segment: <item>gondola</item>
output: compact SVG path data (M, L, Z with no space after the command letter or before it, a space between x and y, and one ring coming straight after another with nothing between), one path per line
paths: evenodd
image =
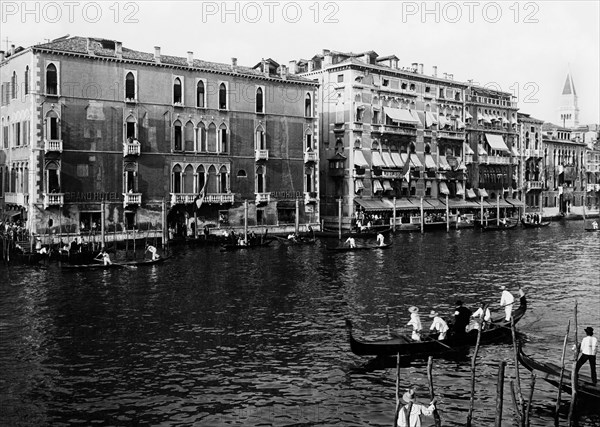
M592 232L596 232L600 231L600 228L597 228L587 227L586 226L585 231Z
M316 238L310 237L302 237L302 236L295 240L284 237L278 236L274 236L277 241L284 245L293 246L308 245L312 245L316 244L317 240Z
M521 223L524 228L538 228L545 227L549 226L551 222L549 221L545 221L537 223L531 222L525 222L521 222Z
M221 245L221 247L220 251L222 252L240 250L249 249L253 249L259 247L264 247L269 245L272 241L272 239L271 239L260 242L254 243L248 242L248 245L228 244Z
M117 263L107 264L100 263L90 264L74 264L60 263L60 268L68 270L104 270L121 268L125 268L125 266Z
M486 224L480 224L480 228L484 231L497 231L514 229L517 227L518 223L517 221L513 222L509 222L505 224L500 223L496 224L495 220L491 220Z
M443 342L436 339L437 335L429 335L423 334L422 341L413 341L409 335L396 335L390 338L375 340L359 340L354 337L352 322L346 318L346 328L351 350L354 354L361 356L393 356L399 354L403 356L419 357L452 352L468 346L476 344L478 331L474 329L468 332L462 337L457 337L450 334ZM499 341L511 335L510 322L505 321L504 315L500 317L493 318L491 323L481 333L481 343L485 344ZM512 312L515 325L523 317L527 309L526 296L521 296L519 307Z
M327 247L328 250L340 252L348 252L368 250L374 250L381 249L381 250L390 248L392 245L390 242L389 244L379 245L360 245L355 247L345 246L331 247Z
M170 254L169 256L159 257L160 258L154 260L150 259L130 260L132 261L116 262L115 264L123 266L142 266L153 265L162 263L168 259L170 258Z
M392 228L388 226L384 227L378 226L377 227L362 231L354 231L342 230L341 238L344 239L351 237L363 239L368 238L375 238L380 233L384 235L389 234L392 230ZM339 238L339 231L325 228L321 231L316 231L314 232L317 237L335 238Z
M559 365L549 362L543 362L537 361L524 353L519 344L518 353L518 361L528 370L535 373L547 382L556 387L559 385L561 368ZM585 366L578 372L577 393L588 398L596 399L600 399L600 385L592 383L590 375L585 374L589 371L589 367ZM571 393L571 370L567 368L572 364L568 363L565 366L561 387L564 392Z

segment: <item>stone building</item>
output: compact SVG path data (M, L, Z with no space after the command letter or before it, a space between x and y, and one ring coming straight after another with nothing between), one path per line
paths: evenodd
M167 216L169 225L175 232L191 234L191 220L196 217L198 226L241 226L245 220L244 201L248 202L248 225L294 224L297 204L301 223L319 223L317 121L314 111L316 86L314 82L287 72L287 68L271 60L262 60L254 67L239 66L235 57L229 65L194 59L193 51L186 57L165 56L157 46L152 54L128 49L119 41L85 37L69 37L4 53L0 62L2 93L2 139L0 154L0 208L25 220L31 230L39 231L81 232L98 225L102 218L107 227L160 227Z
M545 189L544 170L544 148L542 144L542 129L543 121L532 117L528 114L518 113L519 149L521 164L519 174L520 178L519 182L525 196L524 200L527 211L539 212L542 213L542 193Z

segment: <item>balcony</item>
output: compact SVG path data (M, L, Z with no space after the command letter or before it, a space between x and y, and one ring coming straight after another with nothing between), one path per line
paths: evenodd
M473 155L471 154L465 154L465 164L469 164L473 163Z
M62 153L63 149L63 143L62 139L51 139L49 140L44 140L44 149L45 153L54 152Z
M267 203L271 202L270 201L271 193L269 192L267 193L256 193L255 192L256 196L255 200L256 204Z
M402 179L403 175L401 171L395 170L382 170L381 173L380 177L384 179Z
M487 158L487 163L490 164L510 164L510 157L498 156L492 156L488 155Z
M526 190L527 192L531 190L542 190L543 188L543 182L541 181L527 181L526 184Z
M377 124L373 123L372 125L371 123L371 132L381 133L382 129L382 125L381 124Z
M310 162L316 163L317 161L317 153L313 151L306 151L304 154L304 163L312 163Z
M197 193L170 193L171 203L171 205L182 204L189 204L194 203L195 200L198 195Z
M255 161L267 161L269 158L269 150L256 149L255 152Z
M18 205L18 206L27 207L29 199L29 194L21 193L10 192L6 192L4 198L5 196L5 204Z
M64 202L64 193L43 193L43 200L44 209L48 209L48 207L55 206L59 206L59 207L63 206Z
M361 122L353 122L349 124L349 129L353 131L363 132L363 123Z
M126 97L125 100L126 103L129 104L137 104L137 99L133 97Z
M318 197L317 192L305 192L304 195L304 203L307 204L314 204L318 203Z
M138 140L134 139L131 141L128 140L123 143L123 155L124 157L131 156L139 156L141 152L140 146L141 148L141 146Z
M141 205L142 195L142 193L123 193L123 207L126 208L127 206L136 205Z
M441 131L437 131L437 138L439 139L443 138L448 139L460 140L464 140L464 133L465 132L440 130Z
M390 133L399 135L416 136L416 128L407 128L398 126L390 125L384 125L384 133Z
M234 197L235 195L231 193L216 193L214 194L207 194L204 199L203 203L210 204L218 204L233 203L234 201Z

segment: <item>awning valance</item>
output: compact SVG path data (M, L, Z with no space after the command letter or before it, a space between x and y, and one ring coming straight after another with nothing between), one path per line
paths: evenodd
M440 114L438 125L439 129L443 129L446 126L450 124L450 121L445 117L441 115Z
M439 185L439 190L441 194L448 195L450 194L448 187L446 183L447 182L440 182Z
M489 134L484 134L486 135L486 139L492 149L495 150L509 152L508 148L505 143L503 138L501 135Z
M392 191L393 189L389 180L383 180L382 184L383 186L384 191Z
M476 197L476 195L473 189L467 189L467 192L466 197L469 199L475 199Z
M356 179L355 182L355 186L354 184L355 189L355 193L357 193L364 189L364 184L362 179Z
M410 156L410 158L412 166L422 168L423 166L421 162L416 153L411 153Z
M388 202L384 199L384 200L375 199L355 198L354 201L359 205L364 208L365 211L387 211L392 209L392 204Z
M464 195L465 192L462 183L458 182L456 184L456 194L460 196Z
M478 113L478 120L482 120L484 123L491 124L491 120L489 118L486 114Z
M456 119L457 124L457 128L460 129L464 129L465 127L465 123L459 118Z
M404 162L401 157L399 152L391 152L391 157L396 167L401 168L403 167L404 163Z
M381 183L379 180L375 179L374 181L373 179L373 192L375 193L384 191Z
M419 206L412 203L411 202L410 200L402 198L397 198L395 202L395 206L397 210L415 210L419 209Z
M362 150L359 149L355 149L353 153L354 153L354 166L363 169L368 168L368 164Z
M448 206L453 209L467 209L471 208L472 209L480 207L477 203L468 201L467 200L457 199L449 199L448 202Z
M386 115L393 121L402 123L415 124L419 123L419 120L414 117L409 110L401 109L386 107L385 110Z
M446 156L439 156L439 168L443 170L450 170L451 168L446 158Z
M382 168L380 167L384 167L388 166L384 163L381 153L378 151L372 151L372 166Z
M478 191L479 195L479 197L485 197L483 198L489 197L488 193L487 192L484 188L480 188Z
M425 167L428 169L437 169L437 166L431 154L425 154Z
M388 168L395 168L396 166L393 160L392 159L390 152L386 151L383 151L382 153L382 157L384 162Z

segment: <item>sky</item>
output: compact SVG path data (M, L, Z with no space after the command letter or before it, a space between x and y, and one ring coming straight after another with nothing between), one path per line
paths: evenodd
M600 1L313 1L122 1L70 1L26 2L0 0L0 45L3 50L11 44L26 47L67 35L90 36L121 41L124 47L145 52L154 52L154 46L160 46L162 54L186 57L188 51L193 51L195 58L228 64L234 56L240 65L253 66L263 58L272 58L282 64L301 58L308 59L325 49L358 52L372 50L383 56L394 54L400 58L400 66L410 66L413 62L424 63L424 74L432 74L432 66L438 66L438 77L450 72L459 81L469 80L511 93L516 96L520 111L546 121L557 122L560 97L567 73L571 71L579 98L580 124L600 123Z

